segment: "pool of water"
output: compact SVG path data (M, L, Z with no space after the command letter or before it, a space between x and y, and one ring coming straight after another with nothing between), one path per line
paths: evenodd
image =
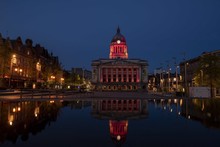
M0 147L6 147L15 146L22 147L45 146L86 147L90 146L101 147L107 147L122 146L126 147L143 146L188 146L197 146L212 147L220 146L220 99L140 99L136 98L132 99L103 99L85 99L81 99L65 100L64 99L52 100L29 100L0 101Z

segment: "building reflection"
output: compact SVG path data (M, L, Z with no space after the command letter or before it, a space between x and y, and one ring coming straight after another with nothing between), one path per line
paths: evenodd
M203 99L199 98L201 99L156 99L150 100L148 101L154 103L155 107L171 113L176 113L176 114L186 118L187 119L189 119L201 122L204 126L211 128L216 128L220 129L220 99Z
M29 137L29 133L31 133L35 135L42 130L45 129L46 125L50 125L51 122L56 121L57 117L58 116L60 107L62 106L60 102L48 101L1 101L0 104L0 142L2 143L6 140L8 140L14 143L15 143L20 135L21 139L21 140L26 141Z
M174 113L178 113L176 114L180 115L183 113L181 112L182 110L181 108L183 104L183 99L152 99L148 101L151 103L154 103L155 108L158 108L163 110L166 111Z
M207 127L212 128L216 128L220 129L220 99L189 99L183 101L182 112L183 112L183 116L185 116L189 119L191 119L199 121L204 125Z
M18 138L22 140L22 141L26 141L30 138L29 137L30 134L35 135L39 133L43 130L53 122L55 122L60 113L62 107L63 107L67 106L72 108L73 109L81 109L85 107L91 106L90 102L76 100L72 101L55 100L47 101L36 101L32 100L34 101L0 101L0 144L6 142L4 141L9 141L13 143L17 142Z
M128 121L130 120L147 118L148 114L148 102L147 100L139 99L102 99L100 100L96 100L92 101L92 116L98 119L110 120L109 121L109 130L112 141L117 145L121 145L126 141L126 137L128 132Z

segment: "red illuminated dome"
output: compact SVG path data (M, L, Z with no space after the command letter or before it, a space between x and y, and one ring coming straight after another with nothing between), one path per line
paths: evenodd
M111 42L110 48L110 52L109 57L111 59L119 58L126 59L128 58L128 52L127 48L126 41L125 37L120 33L120 29L118 26L117 31L116 35L113 38Z
M125 38L120 32L120 28L118 26L117 30L117 33L116 34L113 38L111 42L112 43L114 43L115 42L116 44L119 39L121 43L122 42L126 43L126 39Z

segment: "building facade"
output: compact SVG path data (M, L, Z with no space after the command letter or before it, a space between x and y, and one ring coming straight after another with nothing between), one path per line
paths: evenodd
M199 56L185 61L180 63L180 75L182 75L183 79L182 85L183 91L189 92L188 91L190 86L191 87L209 87L211 79L213 80L213 85L212 89L214 90L214 97L216 96L220 96L220 82L219 78L220 72L220 50L214 50L216 51L209 52L205 52L203 53ZM203 62L204 57L210 56L208 55L211 55L212 57L205 59L207 63L203 66L205 67L201 67L204 61ZM219 58L218 59L218 60L213 59L212 60L213 56ZM206 70L209 69L209 71Z
M136 59L129 59L128 56L128 50L125 37L120 33L120 29L118 27L116 35L113 38L111 42L110 47L109 59L103 59L93 60L91 66L92 64L92 84L94 85L94 89L97 90L101 91L110 90L121 90L128 91L147 90L148 74L148 63L146 60Z
M148 79L148 89L149 91L158 92L179 92L182 87L182 76L176 72L177 73L171 73L169 69L167 72L164 70L160 70L162 71L156 72L153 74L149 75Z
M38 44L34 47L31 39L26 39L24 44L20 36L14 40L8 39L3 38L0 33L0 88L39 88L51 86L51 87L55 87L55 85L60 85L61 80L62 76L62 70L59 61L58 57L53 55L52 53L48 53L48 50Z

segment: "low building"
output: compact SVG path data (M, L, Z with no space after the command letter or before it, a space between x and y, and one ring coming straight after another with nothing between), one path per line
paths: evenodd
M182 76L181 77L178 73L174 73L162 71L163 72L155 72L155 74L153 74L149 75L148 87L149 91L158 92L176 92L180 91L181 88Z
M219 57L220 57L220 50L214 50L216 51L209 52L205 52L203 53L199 56L185 61L180 63L180 74L182 75L183 79L182 85L183 89L184 92L185 90L188 94L188 88L196 86L197 87L209 87L210 85L209 81L211 80L208 74L212 74L214 82L212 83L215 83L212 88L214 89L214 98L217 94L217 96L220 96L220 84L219 77L216 80L216 74L218 77L220 74L220 59L217 60L219 61L208 61L213 59L209 59L206 61L211 63L212 64L216 66L215 67L213 66L215 68L216 72L212 73L214 71L209 71L209 73L203 73L206 71L204 71L205 69L209 67L208 62L205 66L203 71L200 66L203 58L208 55L213 55ZM198 73L199 70L199 75ZM216 62L218 63L215 63Z

